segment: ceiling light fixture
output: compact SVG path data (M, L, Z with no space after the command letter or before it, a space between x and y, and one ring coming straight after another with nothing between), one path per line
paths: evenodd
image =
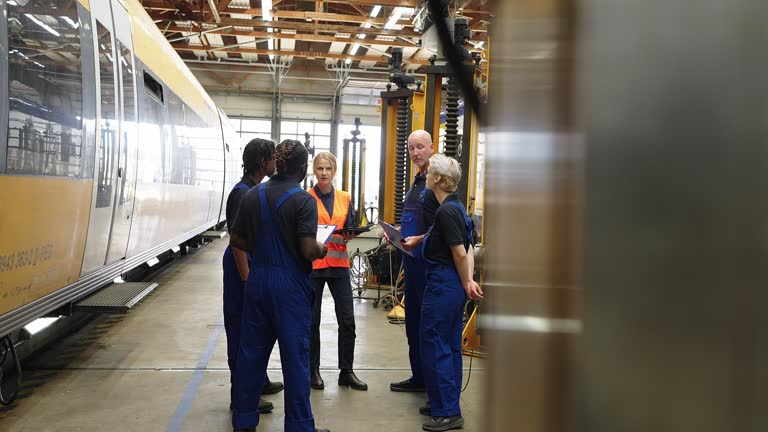
M392 30L396 26L398 21L402 15L404 11L405 8L401 7L396 7L392 13L392 14L385 25L384 28L388 30Z
M273 4L272 0L261 0L262 10L262 16L264 21L272 21L271 11L273 6Z
M350 55L355 55L360 47L361 46L357 43L353 44L349 52Z
M380 5L375 5L372 10L370 16L375 18L376 17L377 17L380 12L382 8L382 6Z
M29 14L25 14L25 16L52 34L58 37L62 37L60 33L53 29L33 15Z
M75 29L77 29L79 26L79 22L75 23L72 19L67 16L63 16L62 19L64 20L71 26Z

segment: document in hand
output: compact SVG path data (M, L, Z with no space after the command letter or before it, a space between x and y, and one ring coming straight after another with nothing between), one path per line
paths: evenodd
M412 252L405 250L402 245L403 238L401 232L396 228L390 224L386 222L379 220L378 222L385 232L389 238L392 244L398 249L412 257L414 256Z
M323 244L327 241L336 229L336 225L318 225L316 240Z

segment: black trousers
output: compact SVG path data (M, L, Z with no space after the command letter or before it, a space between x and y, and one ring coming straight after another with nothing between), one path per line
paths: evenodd
M320 364L320 332L319 332L323 292L326 282L329 287L335 303L335 310L338 326L338 369L353 369L355 339L356 335L355 331L356 327L353 308L350 274L347 270L343 277L323 278L311 278L315 293L310 340L310 368L319 368Z

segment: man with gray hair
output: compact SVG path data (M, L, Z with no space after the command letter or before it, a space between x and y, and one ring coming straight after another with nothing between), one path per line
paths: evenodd
M405 316L406 332L409 348L409 357L412 375L408 380L390 384L390 390L398 392L425 392L424 374L419 345L419 333L422 302L426 280L426 268L422 257L421 242L428 228L433 223L435 211L439 205L433 192L426 190L426 176L430 158L435 150L431 135L426 130L416 130L408 137L408 148L410 159L418 170L404 201L401 222L401 232L405 240L403 245L405 249L413 252L413 256L403 255L405 295Z

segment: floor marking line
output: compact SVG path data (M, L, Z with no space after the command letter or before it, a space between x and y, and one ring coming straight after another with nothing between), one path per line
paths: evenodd
M215 348L224 329L223 326L215 328L210 337L207 345L197 365L197 368L192 376L178 405L171 422L167 430L169 432L181 432L185 421L188 415L197 392L204 376L205 370L213 354Z

